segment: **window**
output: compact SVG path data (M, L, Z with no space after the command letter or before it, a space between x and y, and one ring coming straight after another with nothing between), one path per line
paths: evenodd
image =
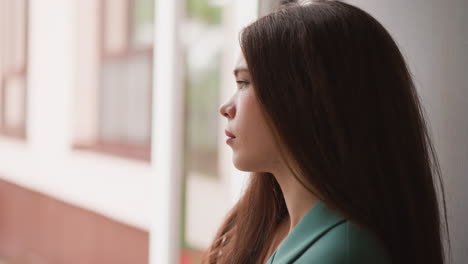
M26 103L27 81L27 65L28 19L27 15L28 5L28 0L0 0L0 97L0 133L4 135L24 139L26 136Z
M169 101L155 106L157 116L162 116L162 110L168 111L170 119L156 118L157 123L168 127L160 127L165 133L157 134L154 152L168 155L161 161L156 158L155 172L154 201L157 205L155 214L162 217L165 221L155 220L151 234L150 259L156 262L174 262L177 252L175 247L180 246L182 251L182 262L198 263L199 252L208 246L229 209L241 191L241 185L245 175L239 175L231 163L230 152L221 140L225 120L218 112L219 104L234 92L236 87L232 71L240 49L238 42L238 32L243 26L257 17L258 2L249 0L236 1L216 0L182 0L178 1L160 1L156 21L161 28L178 31L156 30L156 52L161 55L156 70L162 77L157 79L156 89L158 94L167 95ZM165 135L169 132L173 133L166 142L160 135ZM177 210L177 214L167 211L168 202L172 210ZM173 66L172 58L177 60L175 68L168 68ZM164 102L162 96L155 99ZM168 252L158 256L158 252ZM184 62L179 65L179 58Z
M215 198L220 202L210 207L215 215L221 215L224 211L218 209L224 206L223 192L227 191L225 186L220 182L219 161L219 146L220 122L221 117L218 112L223 76L223 63L226 41L226 35L232 33L225 27L224 20L225 3L221 1L199 0L186 0L185 16L181 25L184 54L184 62L186 105L186 131L185 157L186 169L185 200L183 226L183 249L187 256L192 255L193 262L197 263L200 252L207 246L211 238L209 235L216 224L210 223L211 219L207 219L202 209L211 203L207 200Z
M218 149L219 115L217 110L219 105L219 92L221 87L222 49L224 43L223 12L222 2L203 0L186 0L186 17L184 25L185 45L185 68L186 76L185 80L187 99L187 146L188 170L196 174L215 178L218 173Z
M152 78L153 64L153 18L154 0L100 0L97 10L97 18L95 22L99 29L94 35L95 42L90 38L90 43L99 43L97 50L92 54L98 58L88 60L95 64L95 74L87 73L93 80L94 91L89 93L94 104L94 116L88 114L89 121L81 122L92 128L93 132L88 131L87 136L79 135L77 148L94 150L126 157L149 161L150 157L151 127ZM82 16L87 16L83 12ZM78 129L83 131L83 127Z

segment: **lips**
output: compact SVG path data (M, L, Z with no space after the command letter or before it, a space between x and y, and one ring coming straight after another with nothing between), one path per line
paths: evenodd
M225 130L226 137L227 136L230 138L235 138L235 135L230 132L227 130Z

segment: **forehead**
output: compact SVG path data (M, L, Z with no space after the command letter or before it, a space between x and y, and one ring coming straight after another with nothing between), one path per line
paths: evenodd
M247 64L243 56L241 54L238 59L235 67L233 72L235 77L237 77L240 72L250 73L247 67Z
M247 64L243 55L242 54L238 57L235 68L242 69L247 69Z

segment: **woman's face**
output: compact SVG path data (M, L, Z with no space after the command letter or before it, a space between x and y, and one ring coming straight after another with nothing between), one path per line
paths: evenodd
M273 136L264 119L261 113L260 105L256 97L255 90L247 65L243 56L238 59L234 73L237 84L236 91L229 100L220 107L219 112L227 119L228 123L226 128L227 134L231 133L235 137L226 142L233 149L233 163L236 168L243 171L262 172L271 172L278 164L280 160L279 152L273 140Z

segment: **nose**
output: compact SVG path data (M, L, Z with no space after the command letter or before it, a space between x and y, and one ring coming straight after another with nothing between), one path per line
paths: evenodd
M234 105L231 104L233 103L227 102L223 104L222 104L219 109L220 114L229 119L232 119L234 117L235 113L235 109Z

